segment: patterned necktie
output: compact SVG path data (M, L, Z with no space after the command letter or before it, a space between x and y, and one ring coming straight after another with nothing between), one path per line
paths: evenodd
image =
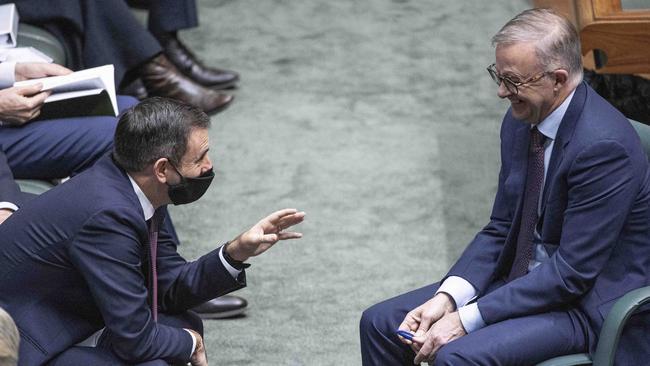
M151 309L154 321L157 321L157 309L158 311L157 301L157 250L158 232L159 226L162 220L162 210L156 210L153 216L149 221L148 230L149 228L149 236L150 274L149 279L150 277L151 305Z
M542 185L544 177L544 148L545 136L534 126L530 132L530 138L525 192L521 216L521 223L517 239L516 252L512 267L508 278L508 282L526 274L528 269L529 264L533 256L533 237L535 228L538 221L538 204Z

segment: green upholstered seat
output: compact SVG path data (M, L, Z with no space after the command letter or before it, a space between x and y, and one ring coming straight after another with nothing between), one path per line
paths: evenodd
M44 53L53 59L55 63L65 66L67 60L64 46L50 33L40 28L24 23L20 23L18 28L17 47L33 47Z
M37 180L33 180L16 180L22 192L25 192L35 194L40 194L48 190L54 186L53 184L47 181Z

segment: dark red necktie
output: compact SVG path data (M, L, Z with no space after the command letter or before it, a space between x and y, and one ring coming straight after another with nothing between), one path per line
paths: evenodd
M530 137L525 192L521 216L521 223L517 239L516 252L512 267L507 281L511 281L526 274L534 252L533 241L534 231L538 221L538 204L542 185L544 178L544 148L545 136L534 126L530 132Z
M149 235L150 275L151 309L154 321L157 321L157 311L158 309L157 302L157 248L158 232L159 226L162 220L162 210L156 210L153 216L149 221Z

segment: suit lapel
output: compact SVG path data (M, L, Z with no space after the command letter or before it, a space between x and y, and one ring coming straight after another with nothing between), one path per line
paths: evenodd
M512 159L512 169L518 182L522 182L517 186L517 207L516 216L518 216L520 211L521 205L523 201L523 196L525 191L527 164L528 166L528 148L530 137L530 126L522 122L515 133L515 138Z
M583 110L586 98L587 90L585 82L581 82L578 86L561 122L556 136L550 161L546 176L543 192L540 218L543 218L547 200L551 185L554 180L554 176L558 167L562 161L564 156L564 149L571 139L575 130L576 124Z
M513 148L512 153L512 168L511 177L517 182L516 189L516 203L512 225L506 241L504 250L505 256L502 256L502 260L511 261L514 257L514 252L521 219L521 212L523 204L523 198L525 190L527 165L528 163L528 147L530 138L529 125L520 122L514 134ZM506 266L509 270L511 264L510 263Z

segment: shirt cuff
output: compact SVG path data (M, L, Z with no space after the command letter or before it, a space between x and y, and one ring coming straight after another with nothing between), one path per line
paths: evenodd
M225 268L226 268L233 278L237 279L241 272L242 271L235 268L228 263L224 257L223 254L224 247L222 246L219 252L219 257L221 261Z
M15 70L16 62L0 62L0 89L4 89L7 88L12 87L15 82Z
M192 347L191 352L188 358L189 359L194 354L196 346L197 340L196 340L194 335L187 329L183 329L191 335L192 341Z
M476 302L469 305L464 306L458 309L459 316L462 324L468 334L469 333L482 328L486 326L486 325L481 315Z
M463 307L468 303L476 298L476 291L474 287L466 280L460 277L456 276L450 276L444 281L436 292L437 293L443 292L449 295L454 299L457 308Z
M14 211L14 212L18 210L18 207L14 204L10 202L4 201L2 202L0 202L0 209L8 209Z

